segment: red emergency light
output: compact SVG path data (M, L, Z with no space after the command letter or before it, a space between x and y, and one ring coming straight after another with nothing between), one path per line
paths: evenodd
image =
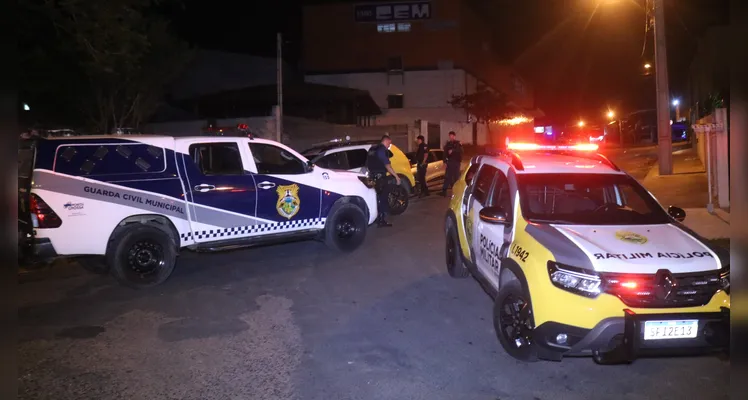
M534 143L527 143L517 142L515 143L508 143L506 147L510 150L527 151L555 150L557 151L596 151L600 148L597 144L587 143L572 145L542 145Z

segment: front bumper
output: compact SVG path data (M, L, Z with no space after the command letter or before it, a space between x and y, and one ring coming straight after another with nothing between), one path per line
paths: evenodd
M730 328L730 312L728 308L722 308L722 312L643 314L637 314L630 310L624 310L623 316L604 319L592 329L584 329L553 322L547 322L537 327L533 334L533 340L537 346L539 358L557 361L566 356L592 356L595 362L602 364L612 364L629 363L642 356L697 355L725 351L729 348ZM646 321L692 320L698 320L697 336L693 338L644 340L644 327ZM564 334L566 339L563 343L558 343L559 334Z

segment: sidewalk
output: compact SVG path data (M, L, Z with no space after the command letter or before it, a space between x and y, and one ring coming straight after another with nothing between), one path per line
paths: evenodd
M708 183L705 169L695 151L691 148L677 151L673 153L673 174L668 176L659 176L659 162L655 163L645 178L641 181L642 185L650 191L665 208L671 205L683 208L686 212L686 218L684 224L707 239L721 239L730 237L730 224L729 211L716 209L714 214L710 214L706 209L708 201Z

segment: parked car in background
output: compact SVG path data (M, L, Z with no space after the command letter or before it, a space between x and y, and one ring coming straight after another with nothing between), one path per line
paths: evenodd
M368 150L380 141L376 140L355 141L336 139L305 150L301 154L308 158L312 163L323 168L355 172L361 175L367 175L366 164ZM391 165L401 179L401 183L398 187L393 181L392 188L389 198L390 212L394 215L402 214L407 209L409 202L409 198L413 192L415 185L415 178L408 157L394 144L389 147Z
M444 180L446 169L444 162L444 152L440 149L430 149L427 160L428 164L426 175L427 186L432 187L441 186ZM414 176L417 176L417 160L415 160L415 152L408 152L407 156L411 164L411 171ZM420 187L415 184L416 189Z

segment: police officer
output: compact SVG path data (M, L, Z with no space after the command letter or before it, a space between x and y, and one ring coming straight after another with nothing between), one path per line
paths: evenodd
M458 179L462 157L462 147L460 142L456 140L456 133L453 131L449 131L449 139L444 146L444 150L446 169L445 177L443 187L441 193L442 196L446 196L447 189L451 189L453 185Z
M417 140L418 147L415 158L417 165L417 178L420 189L419 197L424 197L430 195L426 180L426 176L428 164L428 157L429 151L423 135L418 135Z
M391 143L391 139L388 135L384 135L380 143L371 147L367 156L367 167L370 178L375 181L375 188L377 195L378 210L379 212L376 222L379 227L388 227L393 225L386 221L386 215L389 210L388 197L388 183L387 172L389 172L395 179L397 185L399 186L401 182L398 176L391 165L388 153Z

